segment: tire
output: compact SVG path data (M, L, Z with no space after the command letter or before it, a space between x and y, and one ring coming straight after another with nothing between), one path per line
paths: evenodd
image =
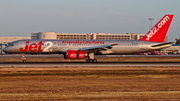
M86 59L86 63L89 63L90 61L90 59Z
M26 60L23 60L23 63L26 63Z
M91 59L89 59L89 62L92 63L94 61Z
M94 61L92 62L97 63L97 60L95 59L92 60Z

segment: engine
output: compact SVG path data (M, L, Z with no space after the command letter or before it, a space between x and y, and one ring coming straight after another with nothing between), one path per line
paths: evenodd
M86 58L86 53L83 51L72 50L69 50L65 52L67 53L64 55L65 60L66 59L82 59Z

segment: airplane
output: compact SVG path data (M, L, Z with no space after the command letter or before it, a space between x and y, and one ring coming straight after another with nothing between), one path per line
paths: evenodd
M168 42L164 43L164 40L174 15L167 14L153 27L152 28L142 39L136 40L83 40L75 39L71 40L63 39L40 39L32 40L28 39L24 40L19 40L12 42L6 47L2 50L6 53L13 54L21 54L23 58L23 62L25 63L26 62L25 55L22 54L62 54L64 55L64 59L86 59L86 63L93 62L97 62L97 61L94 57L94 55L120 55L133 54L137 54L143 52L147 52L161 49L171 47L173 42Z

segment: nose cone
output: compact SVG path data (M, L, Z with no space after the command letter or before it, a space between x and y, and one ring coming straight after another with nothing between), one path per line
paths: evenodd
M9 50L8 47L4 47L6 48L3 48L3 52L8 53Z

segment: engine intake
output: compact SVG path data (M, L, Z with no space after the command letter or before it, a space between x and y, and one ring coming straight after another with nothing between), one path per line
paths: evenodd
M66 54L64 55L65 57L63 58L68 59L82 59L86 58L86 53L83 51L71 50L66 51Z

